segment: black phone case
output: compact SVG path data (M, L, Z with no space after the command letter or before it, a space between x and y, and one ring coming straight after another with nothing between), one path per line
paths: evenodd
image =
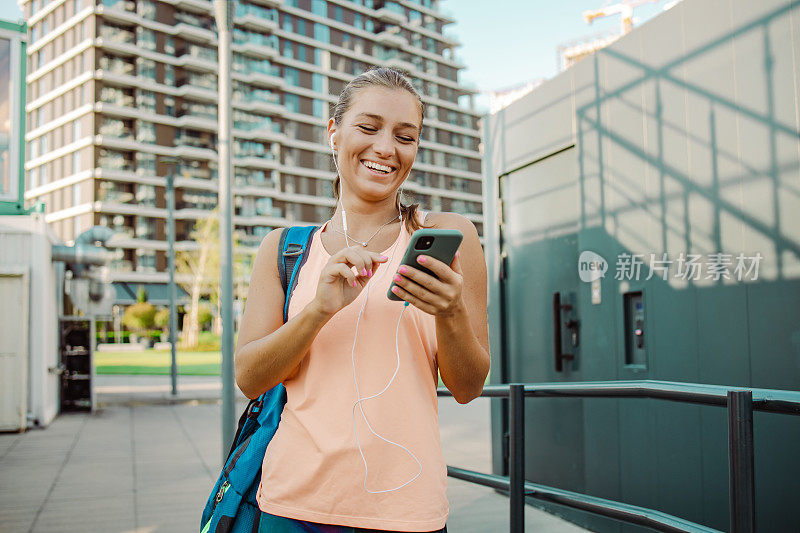
M416 261L416 258L420 255L427 255L435 258L449 265L452 261L463 239L463 235L459 230L451 229L439 229L423 228L415 231L412 235L408 246L401 262L401 265L407 265L420 270L435 277L431 271ZM416 249L419 239L430 236L434 238L430 248L422 250ZM393 281L389 288L387 295L389 299L397 301L404 301L390 290L397 284Z

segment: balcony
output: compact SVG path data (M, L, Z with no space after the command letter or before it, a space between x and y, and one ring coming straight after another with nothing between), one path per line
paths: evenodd
M138 16L136 12L136 3L132 0L102 0L97 12L106 20L118 23L130 23L138 20Z
M103 25L101 28L99 37L102 39L104 44L110 43L113 44L125 44L136 45L136 37L134 32L118 28L113 26Z
M277 55L279 45L277 36L271 35L269 36L258 33L252 33L237 29L234 29L233 47L237 52L244 53L262 59L268 59Z
M196 13L208 14L212 12L212 4L211 0L162 0L166 3L171 4L180 9Z
M181 66L188 67L208 72L216 72L219 67L217 55L214 51L208 48L196 45L191 45L186 49L178 53Z
M278 28L277 12L273 9L263 7L252 4L245 4L237 2L234 15L234 24L256 31L271 32Z
M379 21L389 24L401 25L407 22L405 15L399 12L393 10L386 7L384 7L377 10L375 16Z
M376 37L377 43L389 48L402 48L408 46L408 41L397 33L397 31L392 31L390 28L377 34ZM400 29L395 27L398 31Z

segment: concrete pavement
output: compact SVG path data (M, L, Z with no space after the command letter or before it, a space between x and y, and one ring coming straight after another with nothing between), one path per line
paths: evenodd
M97 376L98 411L94 414L61 414L47 429L34 429L22 434L0 434L0 532L103 532L126 533L185 532L199 531L201 512L220 470L220 378L180 377L178 398L171 398L169 376ZM439 398L440 428L446 463L489 473L491 459L489 401L481 398L462 406L450 398ZM508 498L489 489L448 477L448 497L451 506L448 530L454 533L488 533L508 531ZM566 533L585 530L526 505L526 531ZM237 390L237 418L246 405L246 398Z

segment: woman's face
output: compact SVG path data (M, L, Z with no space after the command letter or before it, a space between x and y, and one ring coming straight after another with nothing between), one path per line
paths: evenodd
M330 119L328 128L330 133L336 132L334 142L337 150L339 170L346 184L342 184L349 192L354 191L363 196L381 199L394 196L410 171L418 149L421 120L421 115L416 98L407 91L389 89L381 87L370 87L360 90L355 94L350 108L343 116L339 127Z

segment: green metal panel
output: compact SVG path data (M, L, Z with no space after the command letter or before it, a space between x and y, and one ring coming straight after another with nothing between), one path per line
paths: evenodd
M498 321L502 313L495 307L491 325L504 333L511 381L654 379L785 389L800 389L800 193L800 135L796 119L800 114L800 68L800 1L685 0L617 42L586 59L486 121L487 201L503 198L505 215L498 246L487 251L508 256L504 329ZM723 409L645 400L530 400L527 404L527 479L656 509L727 531L728 527L727 419ZM757 528L766 531L800 531L800 516L793 511L793 499L800 491L800 465L795 450L800 438L800 419L760 413L755 416ZM666 254L673 262L682 253L700 254L705 262L716 253L762 255L757 279L709 279L705 267L699 279L683 280L661 278L645 264L637 280L614 279L615 260L623 253ZM581 337L576 363L560 374L552 370L552 314L548 296L557 290L572 295ZM645 366L625 365L624 293L641 290L644 304ZM600 302L593 302L591 286L577 279L577 256L587 249L602 255L611 268L600 284ZM640 531L644 529L561 510L570 520L598 531ZM575 147L552 157L544 157L571 143ZM490 277L501 271L490 257ZM487 227L500 220L488 210ZM502 431L503 420L493 420L493 430ZM497 283L490 291L497 307Z
M0 201L0 215L8 215L27 214L32 211L24 209L25 172L24 167L26 150L25 135L26 114L25 107L26 102L27 26L26 22L15 23L10 21L0 20L0 30L16 35L19 43L19 48L12 46L9 66L17 64L19 78L11 81L10 87L17 90L12 94L8 95L10 102L16 101L17 107L13 112L18 115L14 117L7 117L10 121L11 128L10 135L17 135L17 154L10 154L17 156L17 170L16 199L12 200ZM12 175L8 179L13 180Z

